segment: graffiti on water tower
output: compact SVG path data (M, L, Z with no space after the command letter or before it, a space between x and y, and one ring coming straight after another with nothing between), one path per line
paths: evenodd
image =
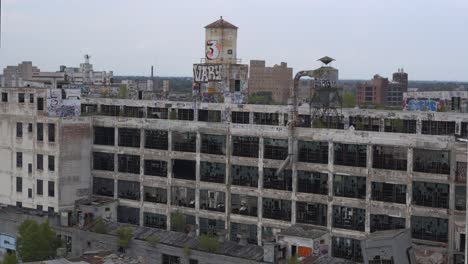
M224 73L224 65L216 64L194 64L193 69L194 82L204 82L217 81L221 81L223 77Z
M221 50L221 45L217 43L219 42L216 40L208 40L206 43L206 58L209 60L213 60L218 58L220 54Z

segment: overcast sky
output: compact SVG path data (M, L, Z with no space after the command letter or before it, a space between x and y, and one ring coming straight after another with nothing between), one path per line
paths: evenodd
M14 65L23 60L30 60L43 71L58 70L59 65L76 66L83 61L83 55L89 53L96 70L113 70L116 75L149 75L151 64L155 65L159 76L192 76L192 63L197 63L204 55L204 26L222 17L238 27L238 57L246 64L252 59L265 59L268 65L285 61L296 70L312 69L321 65L316 60L325 55L335 58L334 66L340 70L340 79L367 79L378 73L384 76L389 76L400 67L404 67L412 80L451 80L468 81L468 0L463 0L178 0L2 0L2 40L0 54L0 67Z

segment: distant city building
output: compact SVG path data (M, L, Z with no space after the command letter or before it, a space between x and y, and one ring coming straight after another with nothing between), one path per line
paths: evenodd
M249 85L249 95L260 93L270 93L274 102L277 103L286 104L289 97L289 90L292 85L293 81L293 68L287 67L287 63L281 61L280 65L275 64L273 67L265 67L265 60L250 60Z
M357 88L356 99L358 105L366 105L379 104L385 106L393 107L397 107L402 105L403 97L403 93L408 90L408 74L403 71L403 69L398 69L398 71L394 73L391 81L377 74L374 76L372 80L359 84Z
M461 112L465 113L468 112L468 91L412 91L403 93L403 106L404 110L413 111L430 111L435 112L439 111L446 112L444 111Z
M85 63L81 63L79 67L72 67L60 66L60 72L64 72L67 77L69 82L75 84L92 84L99 85L110 84L112 80L113 75L113 71L105 72L107 71L93 71L93 65L89 62L90 58L90 55L84 55Z
M32 78L33 74L33 73L40 72L39 68L35 66L33 66L31 61L24 61L16 66L7 66L3 71L3 75L1 83L2 88L3 87L7 87L22 86L21 83L24 80L28 80Z

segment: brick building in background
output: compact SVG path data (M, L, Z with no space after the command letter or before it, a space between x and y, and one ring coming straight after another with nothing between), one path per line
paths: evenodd
M357 88L356 99L358 105L375 104L380 104L384 106L393 107L401 106L403 98L403 93L407 91L408 87L408 74L403 71L403 69L398 69L398 71L394 73L393 72L392 81L377 74L374 76L372 80L359 84Z
M289 90L293 83L293 69L287 66L287 63L281 61L280 65L275 64L273 67L265 67L265 60L250 60L249 85L249 95L266 92L271 92L274 103L286 104L289 97Z

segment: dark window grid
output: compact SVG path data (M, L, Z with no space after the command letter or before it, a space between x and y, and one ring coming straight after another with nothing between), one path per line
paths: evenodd
M23 182L21 177L16 177L16 192L22 192L23 186L22 182L23 184Z
M146 175L163 177L167 177L167 163L166 161L152 160L145 160L144 163L144 174Z
M466 209L466 194L467 194L466 190L466 186L455 186L455 208L456 210L465 211Z
M172 191L171 196L171 204L177 206L193 208L195 208L195 189L173 186L171 190Z
M173 169L173 177L179 179L190 180L195 181L196 179L196 161L192 160L173 160L173 165L172 163Z
M430 173L445 174L450 174L450 164L449 151L434 150L422 149L414 149L413 160L414 160L413 165L413 171L418 172Z
M232 155L237 156L245 157L258 158L259 154L259 140L258 138L250 137L234 137L233 140L233 151Z
M423 120L422 123L421 133L423 134L436 135L454 135L455 133L455 122L453 121L431 121Z
M314 225L327 226L327 205L323 204L315 204L303 202L296 202L297 210L297 214L296 219L298 223L310 224Z
M48 196L51 197L55 197L55 183L51 181L49 181L48 184Z
M314 163L327 164L328 162L328 156L329 150L328 143L326 142L317 142L299 141L298 145L299 151L299 161L302 162L309 162Z
M55 171L55 158L54 156L50 156L49 154L48 159L48 170L51 171Z
M291 203L290 201L274 199L267 198L263 198L263 218L274 219L276 220L291 221Z
M114 155L113 153L109 153L93 152L93 169L95 170L114 171Z
M358 167L366 167L367 160L366 147L365 145L345 144L336 143L334 147L334 155L335 153L334 164L336 165L340 165Z
M407 170L407 153L406 149L402 148L390 147L377 146L373 146L373 168L394 170L405 171Z
M264 168L264 175L263 188L268 189L274 189L279 190L292 191L292 172L289 170L285 170L277 176L275 175L277 169L268 168Z
M332 256L334 257L341 258L361 263L363 260L361 245L361 241L349 238L336 237L332 237Z
M235 111L231 113L231 117L232 123L249 124L250 122L250 113L248 112L235 112Z
M416 134L416 120L395 119L385 119L385 124L384 131L386 132L401 133Z
M196 152L196 135L195 133L185 132L173 132L172 136L173 147L172 151L191 152Z
M143 118L144 116L144 108L142 107L124 106L123 110L123 114L122 115L126 117Z
M333 183L334 195L336 196L352 198L365 199L366 193L366 177L350 176L338 175L334 175Z
M44 130L43 123L38 123L36 124L37 128L36 130L37 134L37 140L39 141L43 141L44 139L44 133L43 128Z
M48 142L55 142L55 124L48 124Z
M125 223L135 225L139 225L140 215L140 210L139 208L135 208L123 206L118 206L117 209L117 221L120 223Z
M226 136L224 135L212 135L202 134L201 137L201 151L202 153L219 155L225 155L226 153Z
M242 224L238 223L231 222L231 234L230 239L235 242L239 242L240 238L238 237L241 236L247 239L247 243L250 244L257 245L257 226L255 225Z
M226 168L225 164L221 163L214 163L202 161L200 164L200 180L203 181L207 182L220 183L224 184L225 182Z
M37 154L36 159L37 166L36 169L39 170L43 170L43 155L41 154Z
M112 116L119 116L120 114L120 106L116 105L101 105L101 115Z
M258 213L258 198L254 196L243 195L235 194L231 194L231 213L236 214L238 214L248 216L252 216L257 217Z
M162 264L181 264L180 257L176 256L169 255L165 254L162 254Z
M352 230L363 231L365 230L365 209L347 207L337 206L333 206L333 227Z
M165 215L156 214L154 213L144 212L144 226L154 228L161 229L165 230L167 226L167 220Z
M194 113L193 109L179 109L178 108L177 113L178 120L182 120L193 121L194 119Z
M148 107L147 110L147 116L148 118L161 119L168 119L168 109L166 108L156 108Z
M257 167L253 167L237 165L232 165L231 174L232 181L232 185L242 186L249 187L253 187L257 188L258 186L258 169Z
M200 190L200 209L205 210L221 212L225 212L225 197L226 197L224 192L211 191L205 190Z
M198 110L198 119L199 121L208 122L221 122L221 111L213 110Z
M287 140L277 139L271 139L267 138L265 139L264 140L264 158L267 159L283 160L287 158L288 154L288 142Z
M378 182L372 182L372 200L402 204L406 204L406 195L407 189L406 185L394 184Z
M93 194L111 197L115 196L114 195L114 180L112 179L94 177L93 180Z
M145 130L145 148L151 149L155 149L168 150L168 133L167 131L153 130Z
M16 167L18 168L22 168L23 164L23 157L22 152L17 152L16 155Z
M372 213L370 219L371 223L370 226L371 232L390 230L403 229L405 229L405 218L396 217L392 217L387 215L372 215Z
M312 127L314 128L318 128L337 129L344 129L344 126L343 117L339 116L324 116L326 117L314 118L312 121Z
M412 238L415 239L427 240L441 242L448 242L448 220L440 218L428 217L412 216L411 219Z
M138 129L120 128L118 129L119 135L118 142L119 146L130 147L139 148L140 146L140 141L141 137L140 130Z
M22 138L23 136L23 123L16 123L16 137Z
M225 230L225 222L222 220L209 219L200 217L200 234L205 234L217 236L221 232Z
M43 180L37 180L36 183L36 193L37 195L41 195L42 197L43 193Z
M140 200L140 184L137 182L119 180L118 183L118 197L120 198L134 200Z
M349 118L349 123L354 126L356 130L369 131L373 131L378 132L380 128L380 119L376 118L366 117L356 116L352 116L350 117Z
M447 184L430 183L424 182L413 182L413 204L422 206L440 208L448 208L449 204L449 185Z
M271 125L278 126L279 124L279 114L277 113L259 113L255 112L254 115L254 124L261 125Z
M94 127L94 144L101 145L107 145L114 146L115 144L115 132L114 128L110 127Z
M305 193L312 193L326 195L328 194L328 174L324 173L304 171L297 171L297 178L298 176L297 185L297 191Z
M455 181L459 183L466 183L467 167L467 163L465 162L458 162L457 160L455 176Z
M118 157L118 171L121 172L127 173L140 174L140 157L135 155L131 155L119 154Z
M144 201L149 202L155 203L166 204L167 202L167 190L162 188L157 188L144 186Z

